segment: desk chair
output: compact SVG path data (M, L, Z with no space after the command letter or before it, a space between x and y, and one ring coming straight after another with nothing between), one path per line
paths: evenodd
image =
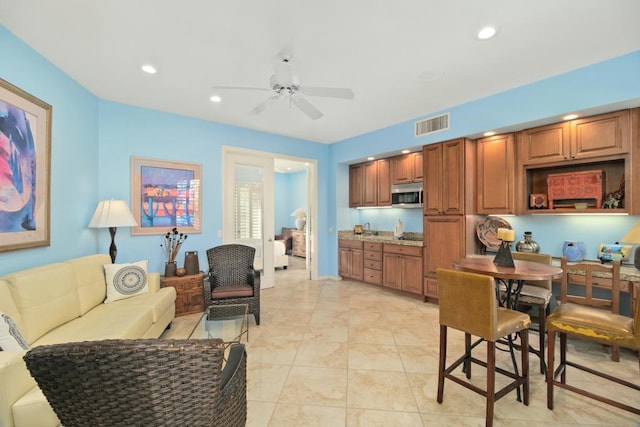
M529 405L529 385L528 328L531 320L527 314L499 307L496 296L494 279L489 276L439 268L437 273L439 300L440 346L437 402L442 404L445 378L457 383L485 397L486 401L486 426L493 426L494 402L513 390L523 386L523 404ZM495 344L498 339L519 332L521 337L521 354L522 374L513 373L495 366ZM447 331L449 327L465 332L465 354L446 368L447 338ZM485 390L451 373L459 366L464 364L467 379L471 378L471 362L487 368L487 384ZM487 341L487 358L486 362L471 356L471 334ZM495 372L497 372L514 380L496 392L495 387Z
M549 306L552 296L552 280L541 280L539 281L525 281L522 289L519 295L518 304L533 306L537 307L537 311L539 339L540 365L540 373L545 374L545 368L543 360L545 352L545 326L546 318L550 312ZM551 255L545 254L518 252L512 254L514 260L518 260L541 263L551 265L552 261Z
M577 298L570 298L568 294L568 281L563 277L561 296L563 301L552 314L547 317L547 347L548 351L547 362L547 405L549 409L553 409L554 387L559 387L636 414L640 415L640 408L630 406L623 403L567 383L567 367L571 367L630 388L634 390L640 391L640 386L600 371L598 366L590 368L584 365L567 360L567 336L578 339L612 346L616 348L623 347L640 351L640 315L635 319L604 310L595 307L608 304L595 298L588 289L585 299L591 303L587 305L581 305L585 300ZM619 288L616 273L619 277L619 261L615 261L613 267L607 267L613 270L614 278L612 283L613 305L617 305ZM559 334L560 348L560 362L554 373L555 334ZM562 258L564 276L568 275L566 268L566 259ZM586 282L589 290L592 281L587 277ZM636 304L636 314L640 306L640 298ZM579 268L585 268L588 274L590 268L586 265Z
M591 263L586 262L568 265L566 257L561 257L561 267L563 271L561 286L560 304L570 303L608 310L614 314L619 314L620 270L620 261L615 261L610 265ZM619 346L612 345L611 357L613 361L619 362ZM593 296L596 289L601 289L603 293L600 297ZM585 275L572 274L571 271L577 270L584 271ZM604 294L609 294L611 298L606 298Z

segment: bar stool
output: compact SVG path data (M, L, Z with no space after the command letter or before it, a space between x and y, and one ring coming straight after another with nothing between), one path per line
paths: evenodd
M492 426L493 422L494 402L513 390L523 386L523 404L529 405L529 381L528 328L531 320L527 314L499 307L496 297L494 279L489 276L439 268L437 272L439 300L440 346L437 401L442 404L445 378L457 383L485 397L486 401L486 426ZM521 354L522 374L513 373L495 366L495 344L498 339L519 332L521 339ZM465 353L448 367L446 367L447 339L447 331L449 327L465 332ZM458 367L464 363L467 380L471 375L471 362L487 368L487 384L485 390L451 373ZM487 341L487 360L483 361L473 357L471 353L471 334ZM497 391L495 389L495 372L506 376L514 380Z

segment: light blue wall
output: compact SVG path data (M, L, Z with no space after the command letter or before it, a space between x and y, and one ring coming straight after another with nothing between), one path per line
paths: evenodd
M295 218L290 215L299 207L306 209L308 197L307 190L307 171L292 173L275 173L275 230L276 234L280 233L283 227L295 227Z
M51 245L47 247L0 253L0 275L49 262L61 261L70 258L96 252L98 247L95 230L88 230L87 225L100 197L97 171L100 166L98 159L98 99L10 33L0 25L0 51L2 55L0 62L0 77L52 106L51 177L50 229Z
M327 198L328 145L310 142L152 110L101 100L100 105L100 165L99 178L101 196L107 198L123 198L130 201L130 156L198 163L202 163L202 233L190 235L182 249L199 252L201 267L206 267L206 249L223 243L216 233L222 229L222 170L221 157L224 145L318 160L319 198ZM164 261L159 247L161 236L132 236L124 229L117 237L118 260L131 261L144 257L150 259L150 270L160 271ZM323 238L319 242L319 260L328 257ZM327 213L323 212L319 217L320 230L326 230ZM110 239L107 232L101 234L100 245L106 248ZM322 275L330 274L321 262L318 271Z
M331 188L336 188L336 194L327 202L332 216L329 221L339 229L350 229L371 215L366 210L348 209L348 164L364 161L368 155L381 157L389 153L398 154L399 150L405 148L414 149L420 146L475 134L486 131L519 125L521 129L526 128L526 124L580 110L632 101L638 106L640 98L640 51L629 54L550 78L437 112L425 112L424 116L369 133L345 140L331 146L330 163L332 169L330 176L336 179L330 183ZM553 255L560 255L559 248L564 240L583 240L591 252L587 256L595 255L595 248L600 241L610 241L614 233L619 235L638 221L640 217L621 217L601 216L576 219L554 216L522 216L514 219L513 223L518 225L517 229L530 229L537 233L537 241ZM413 137L415 120L450 111L450 129L418 138ZM337 235L333 235L329 245L329 253L337 253ZM337 258L333 256L330 271L337 271ZM376 221L383 223L383 213L376 213Z

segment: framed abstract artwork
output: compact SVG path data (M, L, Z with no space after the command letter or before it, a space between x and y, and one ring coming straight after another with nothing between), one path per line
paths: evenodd
M132 212L139 226L131 227L131 235L156 235L165 234L170 228L177 227L183 233L201 233L201 164L131 157L131 204Z
M50 246L50 174L52 106L0 78L0 252L46 246Z

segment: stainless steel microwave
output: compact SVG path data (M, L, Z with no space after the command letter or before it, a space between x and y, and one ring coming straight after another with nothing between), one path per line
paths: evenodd
M392 186L392 207L403 208L421 208L423 205L423 187L421 183L414 183L412 184L398 184Z

